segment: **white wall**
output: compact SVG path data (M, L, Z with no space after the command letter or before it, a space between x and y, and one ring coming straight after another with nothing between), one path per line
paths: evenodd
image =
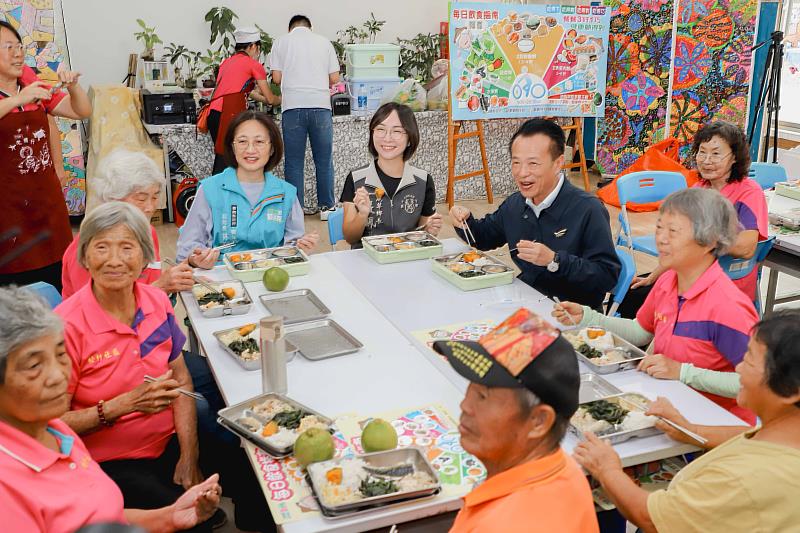
M311 18L315 31L334 41L337 31L352 25L360 25L373 11L377 19L387 21L376 42L393 42L397 37L408 38L420 33L438 33L440 21L447 20L447 0L61 0L72 68L83 73L82 84L86 87L93 84L120 83L126 75L129 53L140 53L142 46L132 35L139 29L135 19L141 18L150 26L156 26L156 32L165 43L174 42L185 45L191 49L205 51L209 46L210 29L203 16L212 7L223 5L233 10L239 17L238 23L242 25L257 24L271 35L277 37L286 33L288 22L292 15L300 13ZM155 54L160 55L161 49L157 46Z

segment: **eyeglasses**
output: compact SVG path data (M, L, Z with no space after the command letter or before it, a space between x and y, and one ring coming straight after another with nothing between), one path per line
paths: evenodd
M408 134L404 129L398 128L388 130L382 127L378 127L373 130L374 135L379 138L385 138L385 137L401 139L404 136Z
M245 150L252 145L256 150L261 151L265 150L268 145L270 144L269 141L262 139L256 139L252 140L246 139L237 139L232 143L236 149L241 151Z
M21 52L23 49L23 45L20 43L16 44L6 43L7 44L0 45L0 50L8 52L12 51L17 52Z
M719 163L726 159L733 153L729 151L726 155L712 154L708 154L704 152L700 152L696 154L695 159L696 161L701 162L707 161L709 163L714 164Z

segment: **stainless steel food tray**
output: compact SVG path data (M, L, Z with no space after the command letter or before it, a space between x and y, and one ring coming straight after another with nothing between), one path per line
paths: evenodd
M647 437L663 433L655 427L653 427L631 430L619 430L615 428L597 435L605 440L608 440L612 445L620 443L636 437ZM615 402L624 408L630 411L638 411L644 413L650 400L641 394L630 392L611 396L601 399ZM570 422L569 429L580 441L585 439L582 431Z
M307 478L313 494L325 516L332 515L331 517L343 518L341 513L350 512L365 512L378 507L382 508L391 503L427 497L437 493L441 488L436 472L420 449L415 447L408 447L392 450L358 455L353 458L340 458L309 465ZM343 462L355 459L361 459L368 465L374 467L387 467L404 464L412 464L415 472L426 472L431 478L434 484L424 488L406 491L400 491L390 494L365 498L356 502L329 506L324 503L315 485L313 473L318 472L324 476L324 472L339 465Z
M616 348L620 348L626 351L630 356L626 361L622 362L603 364L598 364L575 349L575 353L579 360L587 366L594 372L598 374L605 374L614 373L619 371L635 369L641 359L648 355L642 350L612 332L611 334ZM563 332L565 336L576 336L579 330L570 330Z
M297 351L307 359L312 360L319 360L343 355L355 352L364 347L361 343L337 323L331 319L318 320L293 324L285 327L286 339L297 347Z
M261 364L260 355L257 359L249 360L245 360L237 354L223 341L221 337L231 331L240 329L242 326L227 329L215 332L213 334L220 344L223 350L233 358L241 366L246 370L257 370L261 369ZM285 340L285 350L287 362L293 359L298 350L294 344L288 340ZM256 323L256 328L252 334L260 346L259 337L259 327Z
M249 312L252 305L252 300L243 283L238 280L229 280L220 282L212 281L206 283L220 291L224 288L231 287L235 289L236 293L233 304L229 299L220 305L211 308L205 309L201 307L195 291L200 289L204 289L203 285L199 284L194 285L191 291L192 295L200 310L201 315L206 318L216 318L231 315L241 315Z
M362 238L362 245L364 250L372 259L381 264L386 264L431 258L443 254L443 245L435 236L424 231L410 231L412 232L397 233L371 236ZM389 239L404 239L397 243L381 244L381 240L385 243ZM394 245L413 246L403 249L397 249ZM424 245L416 244L424 241L428 244Z
M261 302L271 315L281 315L284 319L284 324L291 324L326 318L331 312L309 288L276 293L271 293L260 296Z
M597 374L587 374L580 375L579 403L582 404L602 399L623 393L620 389L614 386Z
M278 399L285 402L295 408L316 416L328 424L330 430L334 424L333 420L306 406L281 394L273 393L265 393L235 405L223 409L218 412L218 422L224 427L233 433L247 440L267 453L276 458L286 457L293 452L293 445L281 448L273 445L258 433L250 431L236 421L245 416L251 416L250 411L257 404L271 398Z

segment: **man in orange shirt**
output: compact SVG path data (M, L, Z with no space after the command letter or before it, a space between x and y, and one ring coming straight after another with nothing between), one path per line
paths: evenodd
M561 449L560 442L578 405L580 379L577 362L572 347L553 326L537 315L525 309L520 309L477 342L441 341L434 343L434 349L445 356L456 371L471 382L461 405L462 410L459 427L462 447L481 461L487 469L488 478L465 497L464 506L456 518L451 533L502 531L506 533L531 532L595 533L599 531L588 481L574 460Z

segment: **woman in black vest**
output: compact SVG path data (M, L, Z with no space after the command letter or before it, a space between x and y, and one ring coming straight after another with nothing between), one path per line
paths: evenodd
M437 235L442 228L442 216L436 212L436 198L433 178L425 171L412 166L407 162L414 154L420 139L417 123L412 110L405 105L389 102L377 109L370 122L369 129L369 150L374 159L364 166L350 172L346 179L340 200L344 207L343 232L346 240L355 248L361 248L361 237L411 231L421 226L431 234Z

